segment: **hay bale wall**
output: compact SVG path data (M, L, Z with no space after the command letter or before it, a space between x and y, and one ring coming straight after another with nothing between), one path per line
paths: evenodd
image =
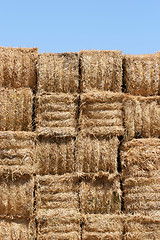
M6 48L0 47L0 207L0 239L8 240L15 239L64 239L87 239L155 239L159 240L160 188L160 170L159 166L160 146L160 54L140 56L122 56L121 51L82 51L78 53L67 53L57 54L49 53L39 54L37 49Z

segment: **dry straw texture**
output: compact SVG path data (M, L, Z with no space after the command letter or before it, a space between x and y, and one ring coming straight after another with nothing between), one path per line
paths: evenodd
M98 137L90 136L82 134L79 134L76 141L76 171L82 173L82 172L89 173L97 173L100 171L106 172L113 173L117 172L117 160L119 141L117 137L108 138L102 137Z
M10 48L0 47L0 87L15 88L30 87L34 89L36 86L36 64L38 56L38 49L36 48Z
M135 139L122 145L121 153L122 169L122 174L124 197L124 204L125 212L128 213L135 214L139 213L145 215L159 216L160 212L160 176L159 178L160 170L160 139L154 139L148 138L150 139Z
M33 168L34 164L35 141L35 133L29 132L25 132L1 131L0 134L0 166L6 169L14 169L16 168L21 169L24 167L29 168Z
M120 180L118 176L115 177L110 179L109 177L97 178L96 180L90 179L83 180L80 184L80 189L79 193L80 197L80 202L81 212L85 214L89 213L90 214L112 214L117 213L118 215L121 211L121 195L120 184Z
M37 210L43 209L47 212L48 209L58 209L75 210L79 208L78 189L78 180L71 175L65 174L66 175L59 176L55 175L55 176L48 175L42 176L36 176L37 188Z
M121 92L122 78L122 52L120 51L96 51L92 50L94 51L81 51L79 54L80 59L81 75L81 88L82 92L86 92L92 90L108 91L109 90L115 92Z
M123 231L123 227L121 217L117 215L111 215L91 214L86 214L84 218L84 223L82 231L82 240L122 240Z
M34 186L33 179L28 177L27 174L16 179L12 179L12 176L8 176L8 178L4 178L4 176L1 176L0 181L0 217L11 218L24 218L26 219L31 217L32 216L33 208L33 190Z
M76 212L78 211L72 210L68 210L61 209L57 210L42 210L37 216L37 222L38 226L37 237L38 240L54 240L52 239L61 240L80 240L80 214Z
M34 221L30 221L30 222L19 220L21 221L15 221L5 220L1 219L0 222L0 239L3 240L31 240L35 239L35 225Z
M96 92L92 92L86 93L81 95L80 117L80 128L86 132L88 132L91 134L96 135L100 135L104 136L109 135L122 135L124 130L123 129L123 121L122 104L123 94L119 93L104 92L94 91Z
M73 137L63 137L59 138L47 138L49 139L42 138L42 140L38 141L37 145L36 146L36 152L37 172L40 174L44 174L42 175L49 174L61 174L70 173L74 172L75 168L75 158L74 156L75 142Z
M38 91L41 92L56 92L71 93L76 92L78 91L79 79L79 69L78 54L76 53L45 53L39 55L38 64L37 66L38 70Z
M28 89L24 89L18 90L1 88L0 91L0 131L28 131L32 130L32 111L33 99L33 95L32 91Z
M126 129L126 140L130 140L135 137L145 137L143 138L150 137L159 137L160 135L160 97L139 97L129 96L129 95L124 98L124 122Z
M135 95L149 96L154 95L159 95L160 93L160 56L157 55L159 54L153 54L151 55L125 55L124 54L123 59L124 81L126 89L126 92Z
M159 240L160 238L160 219L158 219L151 217L146 217L141 215L139 216L128 216L126 217L125 226L125 240Z
M54 93L52 94L38 95L37 98L37 130L39 135L48 136L71 136L75 135L76 131L76 127L77 121L76 119L77 115L77 110L78 106L77 101L78 101L77 96L76 96L69 94L60 93L58 94Z

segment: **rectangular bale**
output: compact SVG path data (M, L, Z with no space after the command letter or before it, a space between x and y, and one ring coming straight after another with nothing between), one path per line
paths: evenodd
M37 143L36 148L36 155L37 173L44 175L47 174L58 174L73 173L75 170L75 158L74 154L75 148L75 141L73 137L48 138L46 139L42 137Z
M76 53L72 53L66 52L68 53L44 53L39 55L37 67L38 75L38 92L54 92L73 93L78 92L79 86L79 67L78 54Z
M0 131L0 166L7 169L12 169L16 168L20 169L24 167L29 168L34 170L34 165L35 155L34 157L35 149L35 140L36 136L35 133L31 132L18 131Z
M44 136L73 136L76 134L77 118L78 104L78 100L77 95L61 93L58 94L52 93L53 94L37 95L37 127L37 131L39 135Z
M98 214L88 214L84 216L84 221L82 231L82 240L107 240L105 239L114 240L121 240L123 235L123 230L122 217L117 215L112 214L114 215L104 214L106 215Z
M144 55L124 55L123 58L123 68L124 82L127 94L128 93L134 95L148 96L159 95L160 93L160 56L157 55L159 54L148 54Z
M113 136L118 135L123 135L124 132L123 123L122 101L124 97L124 95L120 93L103 92L95 91L96 92L83 93L81 96L80 116L79 120L80 128L83 131L97 136L98 135L104 136L109 135Z
M32 217L33 211L33 204L34 200L33 196L34 184L33 178L29 176L26 174L14 177L16 176L13 172L12 175L4 176L1 175L0 178L0 217L3 218L8 218L13 219L13 218L17 219L22 218L28 219Z
M76 172L83 173L81 172L90 173L98 173L99 171L111 173L116 173L118 168L117 163L118 153L119 141L117 137L105 138L107 137L97 137L86 135L79 133L77 138L76 141L76 146L75 150L76 162L75 164Z
M58 209L60 210L44 210L38 213L37 218L37 239L40 240L50 240L54 239L59 240L80 240L80 234L81 230L80 225L80 214L76 211L74 210L70 211L62 209Z
M32 131L32 116L33 98L33 94L31 90L29 89L22 89L18 90L14 89L10 89L0 88L0 131Z
M85 179L81 181L80 186L79 194L80 198L80 204L81 212L85 214L120 214L121 210L121 198L120 181L119 176L118 176L111 178L107 177L97 178L95 180L91 179Z
M100 51L92 50L90 51L81 51L79 54L80 61L81 81L81 90L82 92L86 92L94 90L106 91L121 92L122 90L122 52L120 51Z
M26 88L31 87L29 88L35 89L36 87L36 65L38 57L38 48L14 48L10 47L8 48L4 47L0 47L0 87L13 88L21 88L25 87Z
M160 219L152 217L148 217L140 215L138 216L127 216L125 222L125 240L142 240L140 239L147 240L159 240L160 238Z
M124 117L124 124L126 129L125 136L126 140L130 140L133 138L137 138L142 137L146 138L151 137L159 137L160 135L160 97L157 96L153 97L149 97L127 96L123 99Z
M159 166L160 158L160 139L152 138L154 139L135 139L129 142L122 144L121 151L122 177L124 197L124 207L126 213L137 214L141 214L146 215L155 216L160 214L160 176L159 178L160 170L160 164Z
M34 240L36 237L35 221L33 220L29 221L25 220L12 220L0 219L0 239L3 240Z
M45 210L43 211L47 211L50 209L55 209L53 210L59 209L74 210L78 210L79 206L78 190L79 186L78 183L78 179L73 176L69 174L64 174L66 175L58 176L56 175L54 176L49 175L43 176L36 175L37 190L36 195L37 201L37 205L36 207L38 212L41 209Z

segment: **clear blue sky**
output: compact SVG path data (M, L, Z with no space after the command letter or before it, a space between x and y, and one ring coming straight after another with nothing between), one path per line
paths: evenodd
M25 47L38 47L40 52L55 52L78 51L83 49L110 50L121 50L125 53L130 54L136 54L153 53L160 50L160 0L95 0L51 0L34 0L19 1L15 0L0 1L0 46Z

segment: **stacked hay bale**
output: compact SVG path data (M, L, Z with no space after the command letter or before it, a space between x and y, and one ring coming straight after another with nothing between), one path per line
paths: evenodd
M38 71L38 81L37 106L36 120L37 124L37 135L38 139L36 148L37 174L36 178L37 186L37 191L36 199L37 205L36 209L37 229L37 239L80 239L80 220L79 207L78 188L79 188L77 176L74 174L75 170L75 140L77 129L78 100L79 84L79 70L78 53L71 53L57 54L47 53L45 54L40 54L37 67Z
M155 55L125 56L123 61L124 75L124 81L126 88L126 95L124 99L124 124L126 128L125 140L128 140L122 144L121 152L122 175L124 198L124 212L126 213L125 230L125 239L143 239L147 240L152 239L160 239L160 220L159 216L160 212L160 196L159 192L160 186L160 180L159 176L160 172L160 104L159 90L160 82L160 60L158 54Z
M80 86L81 92L80 99L79 130L76 142L76 171L80 176L79 184L80 210L83 217L82 226L82 239L122 239L123 228L120 215L121 211L121 198L120 181L117 164L119 140L118 137L122 136L124 131L123 126L123 119L122 106L123 94L121 93L122 79L122 56L120 51L83 51L79 53L80 63Z
M0 239L30 239L35 237L35 223L33 214L34 208L34 199L33 195L34 185L34 177L33 179L34 168L35 135L32 131L33 127L32 126L33 92L36 86L36 62L38 55L38 49L36 48L31 49L13 48L8 48L0 47Z

